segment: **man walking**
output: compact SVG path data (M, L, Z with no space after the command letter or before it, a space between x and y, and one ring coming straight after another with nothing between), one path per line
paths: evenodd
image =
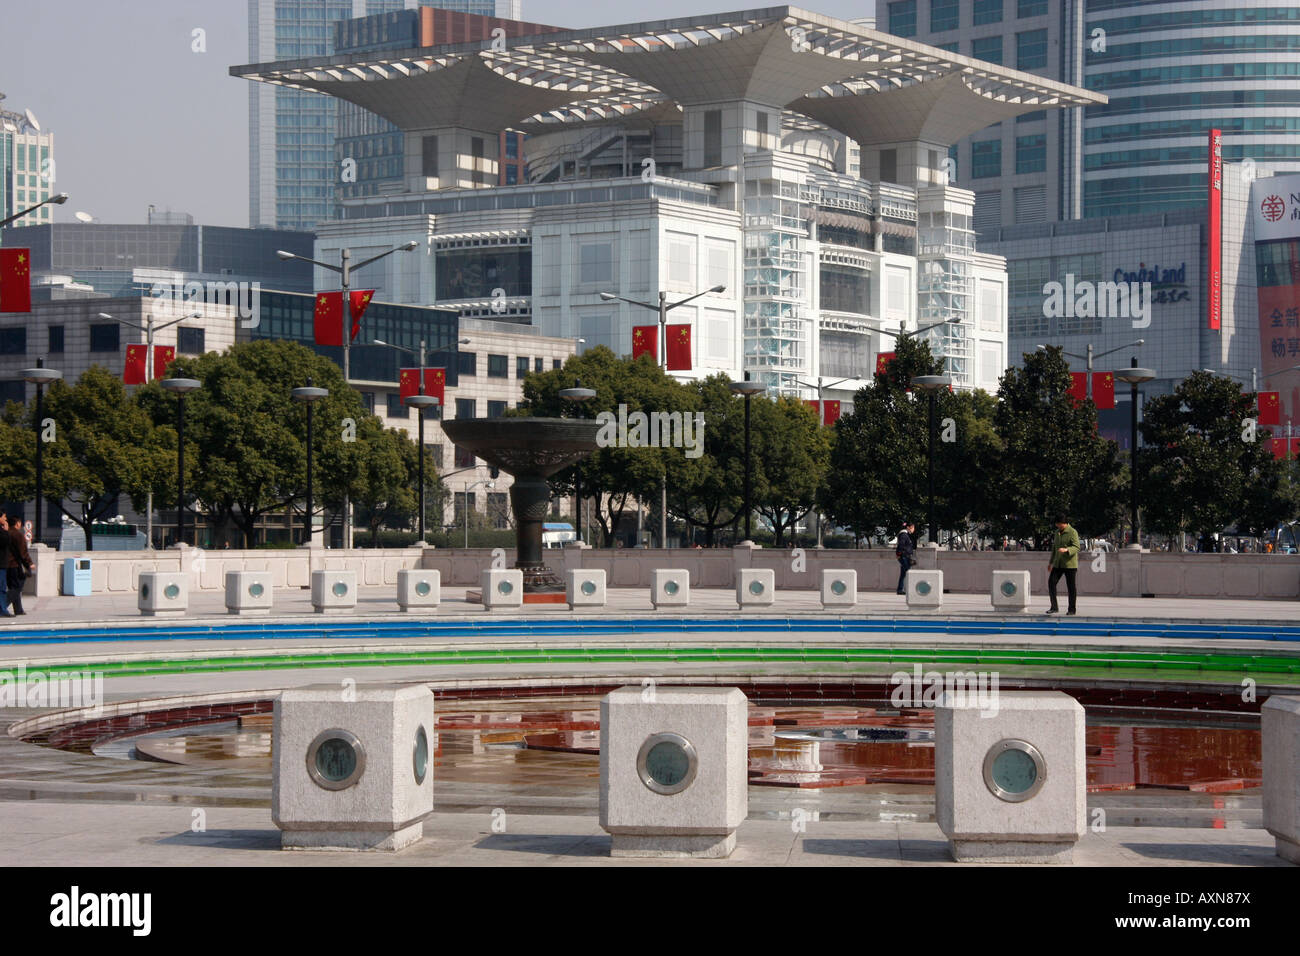
M900 567L900 574L896 594L905 595L905 578L908 571L914 562L913 558L915 545L912 537L915 529L914 523L907 521L897 537L896 554Z
M12 614L16 616L25 614L22 605L22 593L24 584L32 566L21 517L15 515L8 523L9 551L6 562L6 573L7 597Z
M1046 614L1060 613L1057 598L1057 586L1061 577L1065 576L1068 595L1068 615L1076 615L1076 581L1080 540L1077 532L1068 522L1063 514L1057 514L1054 523L1057 529L1052 541L1048 584L1050 606Z
M0 507L0 569L4 569L7 575L7 567L12 547L7 516L5 510ZM0 617L6 617L13 616L9 607L7 581L7 576L4 587L0 587Z

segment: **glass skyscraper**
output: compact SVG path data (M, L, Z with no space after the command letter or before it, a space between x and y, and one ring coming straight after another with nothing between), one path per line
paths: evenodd
M341 181L341 169L335 151L337 104L332 98L303 91L252 84L249 90L250 192L249 225L305 230L337 216L336 187ZM249 0L249 63L297 59L332 54L337 21L428 7L518 19L520 0L284 0ZM386 123L366 113L368 121L359 118L353 135L385 133Z

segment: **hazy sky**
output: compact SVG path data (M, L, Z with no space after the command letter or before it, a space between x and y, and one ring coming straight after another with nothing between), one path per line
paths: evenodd
M228 67L248 61L246 0L40 0L21 4L6 2L0 18L0 93L5 93L4 108L20 112L30 108L45 129L55 133L56 189L70 193L69 203L55 209L56 221L71 221L74 211L84 211L105 222L145 222L148 205L190 213L202 224L248 226L248 81L228 76ZM616 0L598 4L561 0L523 0L523 17L531 21L578 28L752 8L765 4L732 0ZM805 0L802 7L844 19L872 15L874 0ZM194 52L193 30L204 30L206 52Z

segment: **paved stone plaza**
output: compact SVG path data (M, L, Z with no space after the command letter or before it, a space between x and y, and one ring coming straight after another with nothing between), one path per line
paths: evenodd
M428 615L399 614L392 587L362 589L357 612L329 618L312 614L307 590L278 589L271 619L228 616L220 593L194 593L184 619L142 619L132 594L28 599L29 615L0 628L0 669L69 669L107 661L169 662L156 673L131 672L103 682L108 713L130 701L268 697L284 687L344 680L398 682L434 681L437 686L557 687L582 679L599 682L771 680L887 673L915 647L917 655L953 648L1062 649L1120 654L1180 650L1300 659L1300 641L1264 637L1230 638L1202 634L1100 633L1143 622L1222 625L1256 622L1286 628L1300 620L1300 602L1099 598L1083 601L1075 625L1097 625L1086 639L1055 631L1069 622L1043 616L1044 599L1027 615L996 614L982 595L948 595L940 613L908 612L901 598L865 591L848 617L882 622L830 633L815 626L838 618L822 611L815 592L780 592L775 607L738 613L731 589L695 589L686 613L653 612L645 590L612 589L604 610L571 612L562 606L488 612L465 601L465 588L443 588L442 605ZM270 813L270 771L255 760L165 763L56 749L15 739L0 735L0 854L37 865L474 865L610 865L610 838L598 826L596 757L528 750L443 756L435 783L435 813L426 823L425 840L399 853L282 853ZM749 786L749 814L730 859L672 865L953 865L935 818L933 787L879 783L818 789ZM1104 809L1106 827L1084 835L1075 852L1076 866L1283 866L1261 824L1260 790L1250 787L1222 793L1145 789L1088 794L1089 815ZM901 656L880 665L664 659L654 663L550 660L503 665L486 657L488 650L604 646L634 647L893 646ZM406 665L398 659L380 664L276 666L277 655L435 651L483 648L483 659ZM386 633L383 626L405 623L522 624L526 621L552 622L546 633ZM1047 631L946 633L955 621L1053 624ZM790 619L784 629L690 632L679 619L731 626L746 619ZM239 636L217 630L227 625L252 628L291 623L309 627L294 637ZM107 625L133 629L132 640L77 640ZM5 707L0 713L3 728L51 711ZM1127 673L1090 670L1085 676L1138 685ZM170 631L196 624L210 629L210 638ZM1051 670L1007 667L1008 674L1031 678ZM1300 683L1295 673L1266 675L1280 685ZM908 622L915 630L895 631L887 622ZM203 669L230 657L227 669ZM41 643L19 643L26 631Z

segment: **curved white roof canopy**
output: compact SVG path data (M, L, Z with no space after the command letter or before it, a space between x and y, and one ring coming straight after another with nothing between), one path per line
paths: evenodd
M320 92L353 102L408 130L453 126L482 130L535 129L625 120L646 125L671 119L673 108L743 99L797 111L866 144L912 140L946 144L1010 116L1043 108L1081 106L1107 102L1104 95L962 56L793 7L778 7L732 13L508 38L504 52L482 42L231 67L230 73L247 79Z

